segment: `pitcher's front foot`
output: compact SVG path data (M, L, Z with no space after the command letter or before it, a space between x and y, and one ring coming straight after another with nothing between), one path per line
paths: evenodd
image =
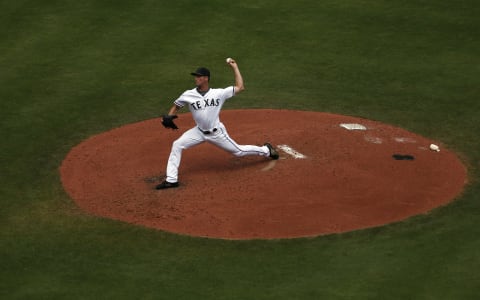
M172 183L165 180L166 181L164 181L160 184L156 186L157 191L158 190L171 188L175 188L179 186L179 184L178 182Z

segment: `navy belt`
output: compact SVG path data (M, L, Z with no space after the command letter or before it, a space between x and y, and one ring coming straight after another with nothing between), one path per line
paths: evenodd
M207 130L205 131L199 128L198 129L204 134L210 134L215 132L219 129L215 128L214 128L210 131L211 130Z

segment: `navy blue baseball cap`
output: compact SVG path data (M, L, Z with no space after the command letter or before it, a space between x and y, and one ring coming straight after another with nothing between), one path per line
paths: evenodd
M210 78L210 72L207 68L203 67L201 67L196 70L196 71L191 73L191 75L196 76L206 76Z

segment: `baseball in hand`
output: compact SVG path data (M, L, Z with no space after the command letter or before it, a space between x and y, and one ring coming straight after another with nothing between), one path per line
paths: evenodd
M228 63L232 62L232 57L231 59L230 57L226 59L227 64Z

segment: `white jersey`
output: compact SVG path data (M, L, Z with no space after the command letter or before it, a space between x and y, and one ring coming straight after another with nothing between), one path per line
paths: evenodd
M219 116L221 109L226 100L234 96L235 94L235 90L233 86L225 88L210 88L203 97L196 88L185 91L179 98L174 101L174 104L180 107L183 107L187 105L192 114L192 116L199 128L204 131L211 130L219 126L220 123Z

